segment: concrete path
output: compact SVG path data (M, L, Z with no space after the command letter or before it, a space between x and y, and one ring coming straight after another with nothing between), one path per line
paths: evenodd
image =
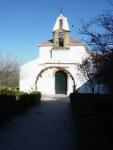
M77 146L76 137L75 138L76 133L72 116L68 97L63 97L56 96L58 97L43 97L43 100L40 106L32 108L29 112L21 117L14 119L14 121L8 124L5 129L0 130L0 150L78 150Z

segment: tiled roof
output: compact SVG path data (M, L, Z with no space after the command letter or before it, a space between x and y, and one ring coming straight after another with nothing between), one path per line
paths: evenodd
M47 41L45 41L38 44L38 46L53 46L53 39Z
M74 39L71 37L70 36L70 41L69 45L73 45L82 44L82 42L78 40Z
M53 39L50 40L46 41L45 41L38 44L39 47L48 46L53 46ZM74 39L71 37L70 36L70 41L69 45L72 46L80 44L82 44L82 42L78 40Z

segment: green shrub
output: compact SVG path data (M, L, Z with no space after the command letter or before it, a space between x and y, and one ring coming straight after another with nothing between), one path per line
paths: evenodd
M2 120L6 119L9 115L10 114L15 112L16 102L16 97L14 95L10 95L2 94L0 96L0 120Z
M79 94L71 93L70 96L71 107L72 109L73 115L75 119L77 132L75 133L77 134L80 145L80 149L88 149L86 150L97 149L104 149L103 147L103 143L107 142L108 143L112 141L113 129L113 96L111 95L85 94ZM110 144L105 144L108 145Z
M5 95L0 95L0 121L2 121L6 119L8 115L9 105L7 98L7 96Z
M40 92L34 91L29 94L23 92L15 91L12 90L12 91L6 88L2 88L4 89L0 89L0 122L6 120L6 119L10 114L17 115L23 114L30 106L32 106L36 105L40 102L41 94Z
M29 94L30 105L32 106L37 105L40 101L41 97L41 93L36 91L34 91Z
M36 105L40 102L41 95L40 92L35 91L33 92L32 92L29 94L22 92L20 92L16 93L17 103L17 114L20 114L25 112L28 108L28 107Z
M104 116L106 116L110 114L113 115L113 96L111 95L107 95L91 94L79 94L71 93L70 96L70 100L72 109L75 115L79 114L80 116L82 113L83 117L85 115L92 115L92 113L95 114L93 113L98 113Z
M8 106L9 104L9 109L8 113L10 114L14 114L16 110L16 96L14 95L7 95L6 98L7 96Z
M22 94L23 95L28 94L22 91L17 91L15 92L16 98L17 102Z
M19 114L24 113L27 109L29 106L29 98L28 94L24 93L22 95L22 92L18 98L16 106L16 113Z
M5 95L12 94L12 91L6 88L2 88L4 89L0 89L0 93L1 95Z
M79 120L81 117L85 117L89 115L90 113L90 115L93 114L93 110L89 105L87 101L86 102L87 96L85 95L75 94L71 93L73 94L70 94L70 100L72 109L74 116L78 118Z

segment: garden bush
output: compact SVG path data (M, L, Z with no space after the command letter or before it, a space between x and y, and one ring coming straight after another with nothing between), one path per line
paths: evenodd
M1 121L7 118L9 114L14 113L16 108L15 109L16 105L16 96L12 95L1 94L0 97L0 119Z
M40 92L35 91L31 93L26 93L18 91L14 90L16 91L11 90L13 91L7 89L3 89L1 90L0 91L0 122L5 120L7 119L10 114L11 116L11 114L15 116L15 115L19 115L25 113L28 108L32 106L36 105L40 102L41 94Z
M32 106L36 105L40 102L41 94L40 92L34 91L29 94L30 105Z
M7 118L8 114L9 107L9 103L7 99L7 96L5 95L0 95L0 121L2 121Z
M72 110L74 114L74 116L76 116L79 120L79 118L89 115L90 112L90 116L92 112L93 114L93 110L89 105L87 101L86 102L87 96L85 94L81 95L79 94L71 93L70 95L70 99Z
M16 114L20 114L26 112L26 111L29 107L37 105L40 101L41 95L41 93L36 91L37 92L33 91L35 92L28 93L30 94L22 92L17 92L16 95L17 102L16 107Z
M16 114L20 114L26 112L26 111L29 106L29 97L27 93L22 93L24 94L21 93L17 100L16 105Z
M82 103L81 108L83 104L86 103L88 107L89 105L93 111L99 112L104 114L106 113L110 114L108 113L113 113L113 95L109 95L105 94L105 95L100 94L102 95L96 94L79 94L71 93L70 95L70 99L72 107L74 107L72 106L76 104L74 103Z
M72 110L76 125L77 130L77 134L76 132L80 145L80 149L85 150L98 149L100 150L107 149L108 145L110 146L111 145L113 146L112 142L113 134L113 96L111 95L102 95L94 94L96 95L90 94L78 94L72 93L70 94L70 98L71 106Z

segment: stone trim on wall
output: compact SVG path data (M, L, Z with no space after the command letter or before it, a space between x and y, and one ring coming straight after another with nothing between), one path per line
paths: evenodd
M50 69L56 69L58 71L59 70L60 71L64 71L64 72L68 74L66 75L69 75L73 82L73 91L77 90L75 89L76 85L75 84L75 80L72 74L66 69L65 68L65 67L54 66L50 66L48 67L47 67L43 69L39 72L35 81L35 90L39 90L38 89L37 83L40 77L42 77L42 74L46 71Z

